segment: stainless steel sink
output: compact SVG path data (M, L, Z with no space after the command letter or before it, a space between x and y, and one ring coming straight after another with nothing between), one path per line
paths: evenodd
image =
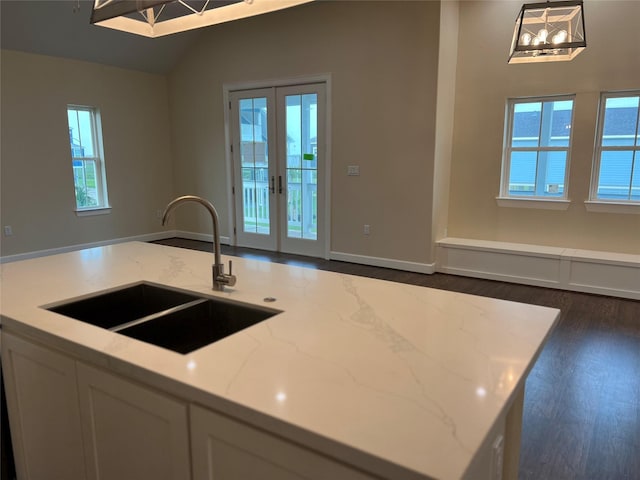
M177 308L156 318L127 327L117 331L121 334L181 353L187 353L219 340L251 326L279 313L273 310L213 299L207 299Z
M105 328L126 336L185 354L219 340L282 312L278 310L215 298L144 282L114 290L99 292L86 298L59 303L43 307L49 310L94 325Z
M105 328L110 328L163 311L182 304L199 299L196 295L143 282L118 289L98 293L89 297L52 306L45 307L49 310L88 323Z

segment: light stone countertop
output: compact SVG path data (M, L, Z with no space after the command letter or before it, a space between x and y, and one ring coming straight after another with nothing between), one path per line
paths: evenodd
M245 421L372 472L391 478L461 478L495 423L505 413L538 356L559 315L559 310L409 285L223 255L225 263L232 258L237 285L222 292L211 291L211 253L138 242L130 242L1 265L1 313L3 330L23 335L159 389ZM141 280L282 310L281 314L185 356L41 309L45 305L136 282ZM276 297L276 303L264 304L264 297Z

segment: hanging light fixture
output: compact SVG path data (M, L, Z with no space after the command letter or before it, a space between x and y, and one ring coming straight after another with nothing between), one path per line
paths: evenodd
M569 61L576 57L586 46L583 5L583 0L568 0L551 2L524 4L516 20L508 63L523 63L561 61Z
M288 8L314 0L94 0L92 8L90 23L147 37L157 37L208 26Z

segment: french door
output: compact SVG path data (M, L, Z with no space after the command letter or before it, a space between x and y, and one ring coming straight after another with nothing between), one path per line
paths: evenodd
M325 201L325 84L317 83L230 92L230 134L232 145L233 187L236 245L320 257L325 255L324 207Z

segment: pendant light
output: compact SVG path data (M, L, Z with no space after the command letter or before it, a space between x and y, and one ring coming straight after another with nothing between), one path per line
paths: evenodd
M213 25L283 9L310 2L314 0L93 0L90 24L97 25L152 38Z
M583 0L569 0L550 2L524 4L516 20L508 63L525 63L563 61L570 61L586 48L586 43L583 6Z

